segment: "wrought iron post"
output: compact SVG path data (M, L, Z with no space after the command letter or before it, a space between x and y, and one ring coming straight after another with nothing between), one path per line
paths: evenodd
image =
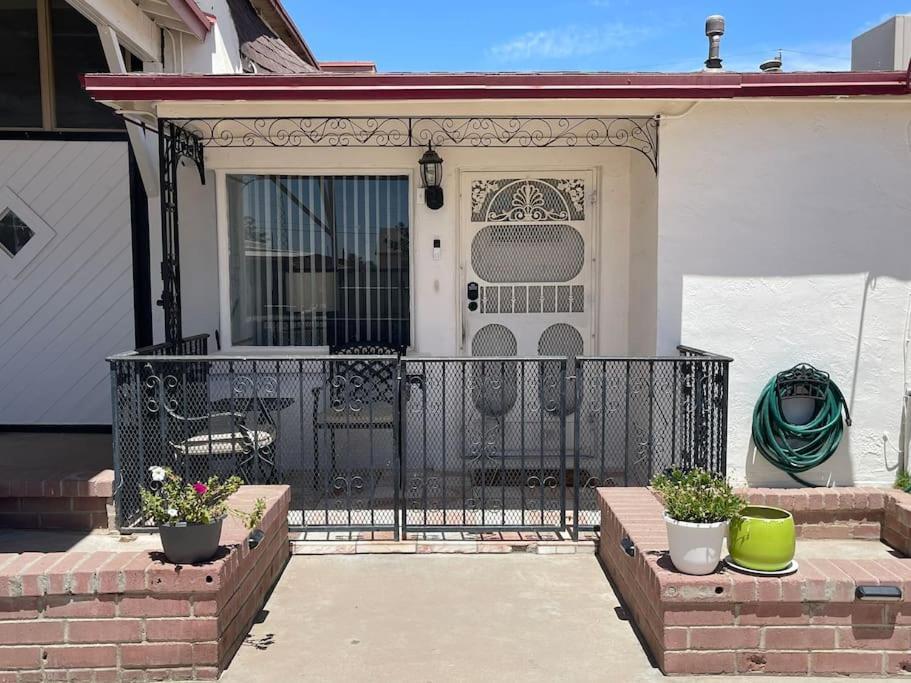
M161 274L163 287L161 297L156 303L164 309L165 342L178 343L182 338L182 322L180 282L179 218L178 211L178 168L181 157L188 157L198 168L201 183L205 184L205 172L203 156L203 146L198 136L162 118L159 122L159 156L162 251Z

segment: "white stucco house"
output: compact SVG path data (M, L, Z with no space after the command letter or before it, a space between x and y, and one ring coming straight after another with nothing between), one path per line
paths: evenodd
M572 507L573 489L557 485L563 475L596 485L636 481L702 443L704 461L725 464L730 477L758 486L794 483L756 453L751 440L752 407L768 378L803 361L828 372L845 393L853 422L835 456L802 476L813 483L888 485L905 455L911 268L907 222L911 173L911 88L906 70L731 73L715 67L692 73L383 73L362 64L320 65L275 0L221 0L202 6L204 34L168 24L165 43L152 40L142 70L124 70L115 58L85 71L84 91L126 120L148 203L135 202L131 234L126 175L127 142L78 144L109 150L111 171L68 142L17 140L0 143L2 156L36 168L18 175L3 161L3 196L43 242L33 264L2 266L5 317L0 324L4 362L28 388L21 404L0 403L0 423L104 423L114 397L115 438L137 476L148 462L137 453L164 449L207 469L218 455L253 456L271 477L312 478L314 520L304 507L295 523L316 526L343 512L351 525L379 529L377 501L410 501L422 524L450 527L446 509L495 510L501 526L524 526L527 509L544 525L549 510ZM43 189L74 164L73 174L92 183L73 192L73 206L117 192L111 228L56 246L60 217L74 211L41 198ZM132 51L140 33L165 27L149 0L72 3ZM335 371L331 358L351 352L376 356L396 390L356 377ZM31 368L79 367L53 413L41 413L51 384L38 382ZM119 278L120 308L110 314L115 283L91 290L73 284L110 275ZM111 390L103 358L156 342L159 347L115 360ZM180 425L149 428L148 408ZM673 359L680 344L714 352L702 355ZM540 506L503 483L534 489ZM233 426L212 426L216 412L232 415ZM81 249L101 259L72 262ZM93 410L66 407L74 395ZM63 168L38 181L56 161ZM118 426L118 411L135 411ZM479 390L477 376L494 374Z

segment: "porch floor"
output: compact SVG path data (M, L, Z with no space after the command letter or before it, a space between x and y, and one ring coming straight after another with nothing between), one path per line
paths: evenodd
M596 558L589 554L542 558L522 553L505 556L405 556L293 557L250 633L221 680L225 683L271 683L278 680L370 681L385 680L422 681L516 680L531 681L667 681L650 663ZM718 677L674 677L678 681L720 681ZM842 680L815 677L788 679L816 682ZM756 677L725 678L725 681L749 681Z

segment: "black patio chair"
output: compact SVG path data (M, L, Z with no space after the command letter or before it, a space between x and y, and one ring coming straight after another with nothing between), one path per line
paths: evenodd
M169 441L175 462L175 470L189 476L204 478L219 469L228 468L249 484L267 484L278 483L275 458L276 425L262 399L252 399L238 402L241 408L235 412L213 412L205 415L193 416L183 415L170 408L166 408L169 417L174 421L181 438Z
M362 359L328 361L327 370L321 385L312 389L313 403L314 487L319 488L321 469L320 442L322 433L328 432L330 453L330 479L338 472L336 459L337 453L336 434L337 430L379 430L392 432L394 449L398 439L395 413L397 364L386 361ZM383 355L400 357L405 353L403 348L372 344L353 344L330 348L332 355L369 356Z

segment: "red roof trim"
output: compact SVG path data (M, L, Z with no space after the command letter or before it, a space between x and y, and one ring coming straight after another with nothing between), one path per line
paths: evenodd
M194 0L167 0L168 5L173 9L195 37L200 41L204 40L211 28L214 22L198 6Z
M459 74L315 73L287 75L243 75L87 74L84 80L86 89L94 99L150 101L173 100L306 100L563 99L709 99L759 97L890 95L910 95L906 72L820 72L768 74L764 73L723 73L682 74L604 73Z

